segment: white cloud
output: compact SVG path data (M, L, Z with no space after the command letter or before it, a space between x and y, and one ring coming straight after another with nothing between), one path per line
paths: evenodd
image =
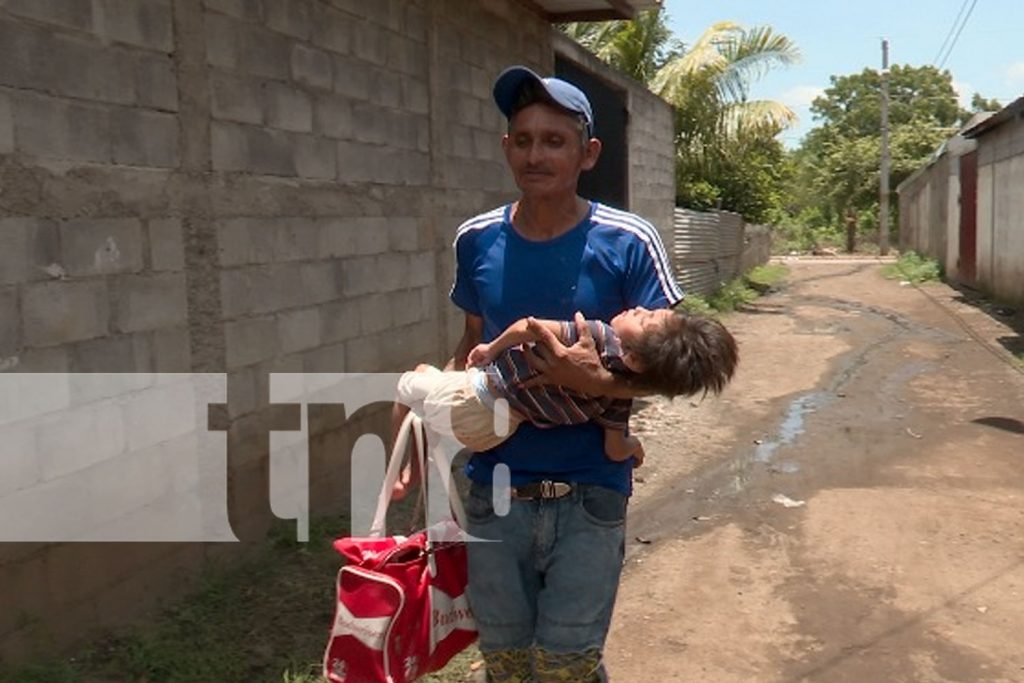
M780 102L793 109L804 109L808 108L814 99L820 96L824 95L824 89L817 86L802 85L793 87L785 91L777 98Z
M976 90L972 84L954 79L953 78L952 85L958 96L958 101L960 106L965 109L969 109L972 97Z
M1016 62L1007 67L1006 74L1007 81L1012 85L1024 85L1024 62Z

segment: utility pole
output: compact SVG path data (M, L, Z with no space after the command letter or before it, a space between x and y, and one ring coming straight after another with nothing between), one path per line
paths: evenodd
M879 239L880 255L888 255L889 247L889 181L890 169L888 108L889 110L889 78L888 43L887 39L882 39L881 103L881 151L879 201Z

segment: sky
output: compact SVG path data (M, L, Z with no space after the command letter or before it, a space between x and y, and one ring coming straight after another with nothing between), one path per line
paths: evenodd
M883 37L889 40L889 63L916 66L931 64L949 70L964 107L976 91L1005 105L1024 94L1024 9L1019 0L863 0L854 3L838 0L726 0L706 2L691 0L663 0L669 27L683 43L692 43L706 28L717 21L731 20L745 26L767 25L793 40L803 56L798 64L773 70L751 88L751 99L774 99L791 107L800 120L780 136L786 147L796 147L805 133L815 126L808 105L830 85L830 76L859 73L866 67L881 69ZM958 16L968 18L951 50L951 28Z

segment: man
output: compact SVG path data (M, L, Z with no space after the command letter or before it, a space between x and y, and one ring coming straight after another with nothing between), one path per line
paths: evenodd
M625 511L631 488L631 462L605 458L602 428L592 423L543 429L526 424L499 447L473 455L466 469L472 485L466 506L470 534L499 542L469 543L469 597L476 618L490 682L607 681L601 659L623 560ZM451 299L465 314L465 330L452 362L456 369L464 367L468 352L479 342L489 342L518 318L570 319L579 312L588 319L609 320L619 312L637 306L656 309L674 306L681 298L657 231L638 216L585 200L576 193L580 173L594 167L602 147L594 136L592 107L583 92L564 80L540 77L524 67L512 67L501 73L494 86L494 101L510 123L501 144L521 195L514 203L477 216L460 226L455 241L457 268ZM587 328L580 323L581 344L565 349L548 332L545 352L533 361L545 381L555 381L589 393L628 397L636 393L600 366ZM493 482L511 481L511 500L507 514L495 514Z

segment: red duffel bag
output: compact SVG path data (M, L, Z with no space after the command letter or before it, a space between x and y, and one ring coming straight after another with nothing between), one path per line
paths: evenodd
M425 481L427 468L420 420L411 411L403 424L390 461L369 537L338 539L333 545L348 562L338 572L336 614L324 658L324 676L334 683L409 683L440 669L476 639L476 629L465 593L467 581L466 547L455 519L445 520L411 536L382 536L392 485L397 481L410 432L414 435ZM432 450L446 487L450 487L450 463L440 447ZM453 514L464 520L457 495L451 495Z

